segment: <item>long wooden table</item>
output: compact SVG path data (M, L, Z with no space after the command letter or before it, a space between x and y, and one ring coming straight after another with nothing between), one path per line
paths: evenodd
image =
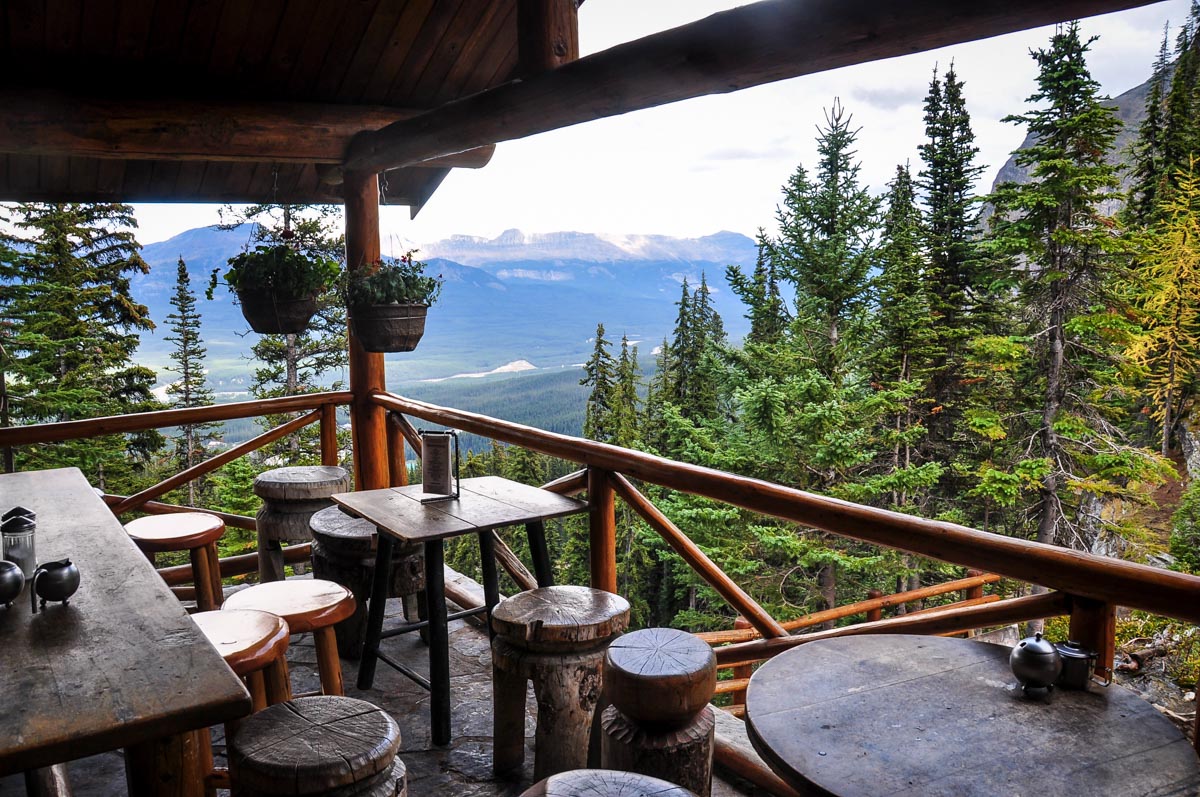
M467 610L449 618L444 603L443 540L468 533L479 536L486 610L489 614L500 598L492 529L523 524L527 530L537 582L542 588L553 584L543 520L587 511L586 503L504 478L489 476L461 480L459 497L422 504L422 485L335 494L331 499L347 512L370 521L380 529L366 636L357 685L364 690L372 687L377 660L381 660L431 690L431 733L435 744L447 745L451 738L451 704L447 621L478 610ZM384 606L387 596L394 541L424 544L428 620L383 631ZM378 649L382 639L422 628L429 629L430 674L427 680L390 659Z
M961 639L925 636L863 635L813 641L768 661L752 677L747 694L746 725L750 740L772 769L804 795L947 797L1010 795L1200 795L1200 762L1184 735L1140 696L1120 686L1094 686L1085 691L1057 689L1045 697L1024 694L1008 665L1010 647Z
M252 705L246 689L207 640L77 468L0 475L0 513L18 504L37 512L36 551L39 562L70 558L81 570L80 588L67 605L52 604L32 615L28 590L7 610L0 606L0 776L124 747L130 795L203 795L197 730L248 714Z

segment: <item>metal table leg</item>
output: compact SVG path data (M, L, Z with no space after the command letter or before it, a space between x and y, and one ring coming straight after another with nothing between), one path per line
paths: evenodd
M369 600L367 626L357 682L357 687L361 690L371 689L376 669L377 657L390 582L394 543L394 538L381 530L377 536L377 550L371 596Z
M553 571L550 560L545 534L545 526L543 521L539 520L526 523L526 529L536 578L539 587L548 587L554 585Z
M494 632L491 621L491 612L499 601L499 587L497 565L495 557L495 534L491 530L479 533L482 572L484 591L484 600L489 638L494 638Z
M440 539L425 542L425 559L429 641L432 740L435 745L448 745L451 739L451 712L447 612L444 594L443 543Z

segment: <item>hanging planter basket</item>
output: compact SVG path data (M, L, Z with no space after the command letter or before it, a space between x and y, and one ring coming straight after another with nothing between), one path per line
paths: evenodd
M262 334L298 334L304 332L318 308L317 297L297 298L282 298L267 290L237 290L243 315L253 331Z
M365 351L376 353L391 352L406 352L414 350L424 333L428 305L419 304L378 304L374 305L358 305L350 308L350 323L355 336Z

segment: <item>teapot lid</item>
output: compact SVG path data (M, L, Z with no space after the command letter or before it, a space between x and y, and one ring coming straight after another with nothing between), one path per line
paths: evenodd
M1088 659L1096 657L1097 653L1082 646L1080 642L1073 640L1069 640L1064 643L1058 643L1056 647L1062 658L1083 659Z
M36 519L36 513L28 509L21 506L16 506L4 513L0 518L0 520L7 520L14 517L27 517L32 520Z
M1017 648L1021 650L1022 654L1029 655L1043 655L1050 656L1055 655L1058 651L1054 644L1043 637L1041 633L1037 633L1032 637L1027 637L1023 639L1018 643Z

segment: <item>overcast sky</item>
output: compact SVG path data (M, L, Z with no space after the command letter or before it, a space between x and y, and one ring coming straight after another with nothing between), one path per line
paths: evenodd
M857 147L865 183L880 192L899 162L919 166L917 147L923 138L922 104L934 66L954 63L961 79L985 170L985 191L999 167L1024 138L1023 128L999 120L1019 110L1034 88L1036 69L1028 50L1047 45L1051 27L790 80L729 94L699 98L500 144L490 165L480 170L454 169L414 221L405 207L384 207L381 214L384 254L400 254L408 241L419 245L457 234L493 237L512 227L528 232L579 231L618 235L651 233L693 238L728 229L752 236L760 226L772 231L781 187L800 162L810 167L815 161L814 135L826 108L838 97L860 129ZM1083 33L1099 36L1088 59L1093 76L1114 97L1146 80L1166 23L1171 22L1171 38L1186 17L1189 0L1170 0L1139 9L1084 20ZM580 10L581 49L584 55L744 3L714 0L588 0ZM136 205L142 243L158 242L190 228L216 223L216 205Z

